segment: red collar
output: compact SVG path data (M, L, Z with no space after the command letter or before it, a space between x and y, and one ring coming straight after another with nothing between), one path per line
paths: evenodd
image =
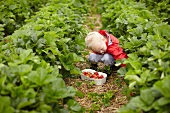
M108 39L109 35L105 30L99 30L99 33L102 35L107 37Z

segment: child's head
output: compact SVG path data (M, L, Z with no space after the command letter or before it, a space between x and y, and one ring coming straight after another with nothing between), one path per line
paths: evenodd
M86 44L88 48L95 52L102 53L106 52L107 48L106 44L106 40L100 33L96 32L91 32L88 34L87 35L85 39Z

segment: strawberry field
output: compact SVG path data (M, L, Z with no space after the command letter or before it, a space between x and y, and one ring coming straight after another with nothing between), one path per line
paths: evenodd
M1 7L0 8L1 13L0 18L0 113L170 113L170 75L170 19L169 21L170 5L169 0L81 0L47 0L43 1L37 0L0 0ZM116 61L116 67L123 63L127 66L112 70L108 67L98 63L97 71L104 71L111 74L103 85L98 86L92 81L84 80L83 82L80 77L83 69L90 68L90 64L87 60L86 56L89 52L86 48L84 39L88 32L104 29L118 38L121 46L128 55L128 59L121 61ZM93 77L97 77L97 72Z

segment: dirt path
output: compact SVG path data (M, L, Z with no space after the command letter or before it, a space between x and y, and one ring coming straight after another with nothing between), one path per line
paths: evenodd
M71 78L68 78L65 80L67 84L67 85L72 86L78 90L79 91L83 93L85 95L82 97L78 97L77 95L76 99L79 103L79 104L85 108L86 108L87 112L85 113L116 113L116 110L126 103L127 101L127 100L126 96L122 95L121 91L123 87L125 84L123 81L123 79L116 76L117 75L111 74L113 75L109 76L105 84L99 86L92 84L92 82L87 81L83 81L79 78L75 79L76 78L69 79ZM106 97L110 95L112 96L108 97ZM111 105L106 105L109 104Z
M123 78L117 76L115 72L113 72L107 79L106 83L101 86L94 85L93 82L87 81L82 81L80 77L76 78L69 78L65 79L67 85L75 87L76 89L84 94L84 96L80 97L77 96L76 99L79 103L82 106L87 109L87 113L116 113L116 110L126 103L127 101L127 97L122 94L121 92L123 88L124 87L126 86L124 82ZM93 31L97 31L102 27L101 18L100 14L92 14L88 17L87 21L88 20L86 27L88 30ZM77 66L78 67L81 69L89 68L88 64L85 62L83 63L78 63ZM99 65L100 67L100 64Z

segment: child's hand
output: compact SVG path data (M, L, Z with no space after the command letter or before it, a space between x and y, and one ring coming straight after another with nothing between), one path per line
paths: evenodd
M89 55L87 55L84 57L88 59L89 57Z

